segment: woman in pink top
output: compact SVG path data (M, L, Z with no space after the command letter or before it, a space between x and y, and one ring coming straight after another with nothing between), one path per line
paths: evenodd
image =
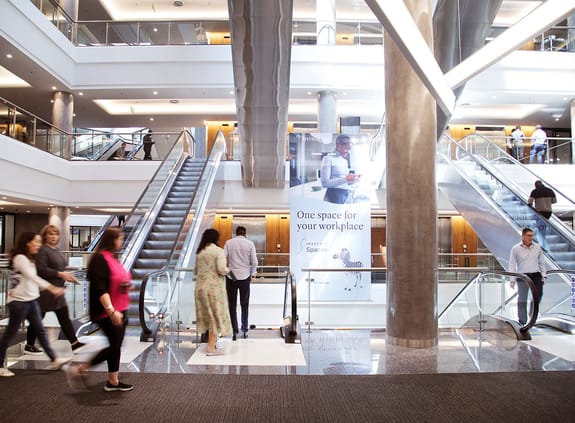
M131 275L116 258L116 253L120 250L124 240L123 233L119 227L109 227L104 233L96 251L90 261L87 274L90 284L89 297L90 317L93 322L98 324L108 339L109 346L100 351L87 363L69 367L65 369L68 381L72 387L80 386L82 374L91 366L107 361L108 367L108 375L107 382L104 387L104 391L127 391L132 390L133 386L119 381L119 370L121 347L124 337L127 320L126 312L130 306L129 291L131 283Z

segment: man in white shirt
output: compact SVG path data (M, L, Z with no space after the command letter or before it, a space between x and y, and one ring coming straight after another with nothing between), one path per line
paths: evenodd
M238 332L237 311L237 294L239 289L241 312L241 327L243 338L247 338L249 329L248 316L251 276L256 273L257 267L257 258L255 244L246 238L246 228L239 225L236 229L236 237L227 241L224 246L224 253L228 260L228 265L230 272L226 278L226 288L228 296L229 311L233 329L233 335L232 340L236 341Z
M521 129L520 125L517 125L511 135L509 139L509 147L511 151L511 155L517 160L522 161L524 152L524 145L525 135Z
M534 163L536 157L539 164L543 164L543 157L546 151L546 146L547 136L545 131L541 127L541 125L536 125L536 129L531 138L532 142L531 150L530 155L530 164Z
M508 270L511 272L522 273L529 277L534 283L536 288L533 294L533 302L539 304L543 294L543 286L545 278L545 269L544 256L541 248L538 244L533 242L534 234L532 229L525 227L522 231L522 242L511 248ZM529 288L525 282L518 281L518 313L519 323L524 326L527 322L527 299ZM515 288L515 282L511 282L511 287Z

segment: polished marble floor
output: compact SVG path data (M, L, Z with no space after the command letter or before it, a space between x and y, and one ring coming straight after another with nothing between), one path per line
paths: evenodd
M224 356L209 357L205 355L205 344L199 344L194 331L175 332L161 331L155 342L140 342L137 330L129 330L122 350L121 372L246 374L305 375L452 373L501 372L575 370L575 335L564 334L548 328L535 328L531 330L532 341L517 341L512 334L492 331L456 330L441 330L436 348L412 349L387 345L384 332L365 330L303 330L300 344L285 344L279 334L279 330L251 330L248 338L233 341L229 338L221 338L217 343L226 351ZM86 360L107 341L99 333L81 338L88 345L75 354L71 352L68 341L54 340L53 345L60 357L69 357L78 362ZM9 350L8 363L12 370L49 367L47 357L23 355L21 345L15 345ZM91 369L97 372L106 370L106 365L102 364Z

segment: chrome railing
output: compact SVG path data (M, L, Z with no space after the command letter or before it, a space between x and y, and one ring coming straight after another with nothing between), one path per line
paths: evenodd
M130 132L124 132L113 129L105 130L77 128L72 132L66 132L25 109L5 99L0 97L0 128L2 128L2 134L23 142L33 147L67 160L97 160L111 148L117 151L123 141L129 146L127 156L119 159L142 159L143 154L139 153L143 142L143 138L149 128L140 128ZM180 132L159 132L153 134L156 140L160 139L167 145L171 145L180 134ZM107 156L112 156L116 151L109 151Z

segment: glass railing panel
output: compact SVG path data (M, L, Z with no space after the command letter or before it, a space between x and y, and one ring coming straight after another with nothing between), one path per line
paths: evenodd
M71 319L79 319L88 316L88 298L89 282L88 282L85 269L77 269L73 270L71 268L78 283L66 283L66 292L65 294Z
M548 272L543 289L543 295L539 309L539 317L538 321L545 321L550 318L557 317L566 318L572 322L572 327L575 331L575 270L554 270Z
M438 324L439 328L464 328L477 330L498 329L502 322L516 322L517 328L525 325L519 324L519 310L524 310L528 324L532 320L534 311L533 304L533 297L531 291L521 275L489 273L481 273L472 279L455 297L444 309L440 309ZM525 303L520 299L519 290L527 293Z

